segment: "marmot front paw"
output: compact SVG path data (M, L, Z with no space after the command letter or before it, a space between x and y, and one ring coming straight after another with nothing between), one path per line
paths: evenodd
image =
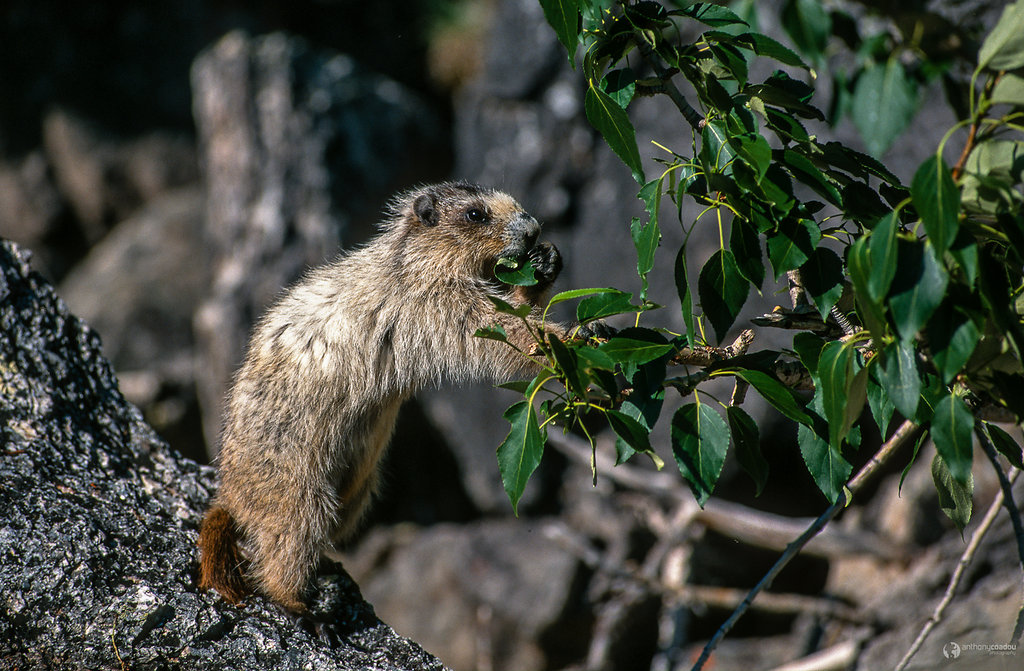
M540 286L547 286L554 282L562 268L562 259L559 251L554 245L548 242L541 242L532 248L528 254L529 259L536 272L537 281Z

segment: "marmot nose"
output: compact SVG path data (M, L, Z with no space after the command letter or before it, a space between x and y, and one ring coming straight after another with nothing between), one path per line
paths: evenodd
M533 217L525 213L522 213L512 222L510 227L514 233L522 239L526 248L532 248L538 239L540 232L540 225Z

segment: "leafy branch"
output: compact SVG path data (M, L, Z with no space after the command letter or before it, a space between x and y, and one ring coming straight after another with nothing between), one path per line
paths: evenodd
M505 414L513 427L497 453L506 490L514 507L541 456L550 426L578 432L588 440L595 479L599 462L593 417L601 416L614 434L616 465L643 453L661 469L665 462L650 437L670 393L685 401L669 418L671 457L701 508L713 493L730 448L759 491L769 476L757 424L740 406L752 388L797 428L798 446L809 475L831 505L782 555L780 567L848 503L851 492L913 432L930 438L937 448L931 471L944 511L962 531L971 519L975 436L1018 466L1020 446L989 419L1019 422L1024 418L1024 81L1024 0L1014 1L982 44L967 93L966 119L955 126L905 184L877 158L908 121L926 68L908 69L906 57L920 58L921 45L883 37L863 40L852 114L874 156L819 138L809 127L828 119L812 99L831 15L815 13L811 3L786 3L782 19L798 50L759 33L750 21L720 4L615 0L540 0L546 16L586 85L586 116L635 178L646 216L629 222L642 289L638 295L607 287L558 293L548 306L575 300L577 321L583 326L608 318L628 319L631 325L607 338L554 339L538 332L532 355L542 366L536 377L508 385L525 396ZM751 293L785 277L793 304L753 320L755 326L794 329L791 348L750 352L755 332L745 329L733 344L723 347ZM663 204L676 211L684 242L670 257L678 295L658 300L680 310L682 333L643 324L663 306L650 300L648 278L659 258ZM645 162L628 111L636 96L665 96L681 117L680 132L689 142L652 141L660 152ZM861 428L870 421L887 440L879 454L855 477L846 455L861 444ZM692 269L691 236L719 242L716 250ZM705 383L721 376L735 380L732 398L716 399ZM952 169L943 159L945 143L967 133ZM754 589L713 642L719 640L774 574ZM773 61L776 69L759 82L751 77L754 61ZM997 459L989 460L1003 481L1008 477ZM523 308L499 307L526 320ZM659 175L646 178L652 160ZM701 210L692 219L685 203Z

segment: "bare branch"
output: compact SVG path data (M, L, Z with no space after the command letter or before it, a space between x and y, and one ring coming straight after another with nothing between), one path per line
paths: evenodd
M786 663L771 670L772 671L832 671L851 668L864 640L855 638L837 644L792 662Z
M720 641L751 606L754 599L771 584L784 567L849 503L849 495L844 491L835 503L817 518L800 536L787 546L784 552L761 580L750 591L745 599L733 612L704 647L700 656L691 671L700 671ZM915 432L918 427L907 419L864 467L848 482L847 487L851 494L855 493Z
M814 521L809 518L796 518L759 511L737 503L713 498L701 510L676 474L648 471L626 464L615 465L610 455L611 450L596 450L596 465L598 474L623 486L669 500L685 508L692 519L722 535L750 545L776 551L783 551L791 539L798 535ZM876 535L865 532L830 528L808 543L804 549L805 555L826 558L846 557L856 554L865 554L890 559L900 557L900 551ZM593 452L587 442L571 435L553 433L548 436L549 444L589 469Z
M1024 524L1022 524L1020 513L1014 501L1012 490L1012 485L1003 469L998 457L998 454L984 425L976 424L975 432L983 449L996 470L1003 496L1003 501L1011 521L1017 545L1018 555L1022 571L1022 595L1024 595ZM1020 638L1024 625L1024 599L1018 613L1017 621L1010 642L1017 642Z
M671 597L686 605L703 605L719 608L732 608L741 602L747 593L743 590L725 587L694 585L670 585L657 579L655 571L643 570L614 562L607 554L599 551L581 534L562 523L551 523L544 527L544 534L583 562L588 567L642 586L648 592ZM859 623L867 622L864 616L854 609L836 600L797 594L777 593L765 593L755 608L761 611L780 614L811 614L821 617Z
M941 620L947 607L951 601L967 567L972 560L983 538L990 528L1003 505L1004 499L1004 490L1000 487L983 519L974 532L968 545L958 562L947 588L940 602L917 636L910 648L897 665L894 671L902 671L918 651L925 640L932 630ZM1016 468L1012 468L1007 478L1011 484L1015 481L1019 473Z
M669 360L669 365L690 365L707 366L722 361L734 358L745 354L755 337L755 331L746 328L728 347L712 347L708 346L684 347Z
M809 307L809 304L806 297L806 291L803 284L799 270L795 269L787 272L789 292L794 311L801 311Z

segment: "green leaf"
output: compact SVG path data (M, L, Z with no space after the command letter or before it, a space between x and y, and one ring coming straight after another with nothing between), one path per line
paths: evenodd
M870 265L870 271L866 285L871 298L880 303L885 300L897 269L897 235L899 228L898 218L895 211L881 218L872 231L868 243L868 258Z
M726 410L727 419L730 430L737 460L742 469L753 479L755 486L755 496L760 496L767 481L769 470L769 464L761 452L759 430L755 421L743 410L737 406L729 406Z
M659 343L623 337L614 337L599 346L598 350L618 363L628 363L640 365L658 358L672 351L674 347L669 343Z
M582 324L595 320L618 314L638 312L639 308L631 303L632 293L617 291L598 294L582 299L577 307L577 320Z
M822 145L823 157L828 163L865 180L868 175L874 175L890 185L901 186L899 178L874 157L854 150L838 142L830 141Z
M771 162L772 156L771 148L765 138L757 133L749 133L741 135L732 135L728 140L730 146L742 160L756 172L757 182L761 181Z
M837 207L842 207L842 200L841 195L835 186L813 162L801 153L791 149L785 149L781 155L782 162L786 165L793 177L808 186L821 196Z
M820 381L821 398L826 419L828 423L829 443L838 449L859 415L866 400L866 375L861 374L861 367L855 349L847 343L835 341L826 344L820 354L817 373Z
M714 27L725 26L735 24L747 25L735 12L727 8L710 3L695 3L681 10L669 12L671 14L682 14L688 16L708 25Z
M776 279L786 272L800 267L808 260L819 242L821 234L818 227L812 220L788 218L779 223L778 231L768 236L767 243L768 256Z
M631 169L634 179L642 185L645 181L639 153L636 142L635 130L625 111L610 97L591 83L585 97L585 111L589 121L601 134L609 146L624 163Z
M1012 70L1024 66L1024 1L1018 0L1005 8L997 24L985 39L979 51L979 69L987 67L993 70Z
M1024 469L1024 454L1021 447L1012 437L999 427L991 423L986 422L983 425L988 435L996 449L1005 456L1011 465L1019 469Z
M728 143L730 134L724 122L716 120L706 124L702 130L702 146L698 156L706 173L726 172L728 164L732 161L735 155Z
M494 272L496 278L503 283L515 286L535 286L538 282L535 274L536 270L530 261L526 261L522 263L506 260L501 260L495 265Z
M719 342L723 339L727 331L733 324L748 296L750 285L740 272L732 252L727 250L717 250L703 267L698 279L698 290L701 300L701 305L715 332Z
M530 476L539 464L546 439L546 432L541 431L532 405L524 400L509 407L503 416L512 425L509 433L497 450L498 463L505 490L517 516L517 506Z
M917 111L917 85L907 75L901 62L894 55L885 64L870 64L860 75L855 86L851 108L851 115L869 153L877 157L885 153L895 139L910 123Z
M637 253L637 270L643 284L643 289L641 293L641 299L646 299L647 281L647 274L653 269L655 253L660 243L661 235L656 217L651 219L645 224L641 224L639 218L633 217L631 225L631 234Z
M1024 107L1024 77L1016 74L1007 72L1002 75L994 87L990 98L991 102L997 104L1001 103Z
M582 288L561 292L552 297L549 302L549 308L560 303L582 297L599 294L608 293L622 293L621 290L613 288Z
M649 430L636 419L621 412L607 409L606 414L610 425L616 435L620 438L635 452L653 452L649 440ZM629 458L620 453L619 464Z
M826 320L830 311L842 295L844 278L842 261L834 251L825 247L817 247L809 258L800 268L800 276L806 290L823 319Z
M940 157L933 155L923 162L915 174L910 187L914 205L920 215L926 231L937 254L940 258L951 245L957 234L959 226L958 217L960 206L960 196L949 169Z
M880 300L873 298L869 287L869 283L874 275L872 270L868 245L869 237L860 237L848 248L847 257L847 267L855 292L856 309L861 322L869 331L874 339L881 340L886 333L885 316L884 306Z
M530 304L524 304L517 307L510 304L502 299L492 295L488 294L487 297L492 303L497 311L500 313L512 315L520 318L524 318L529 315L533 308Z
M525 394L533 382L532 380L516 380L497 384L494 387L510 390L522 395Z
M961 233L955 241L950 249L950 253L963 272L967 281L968 286L973 288L978 276L978 246L972 234L961 228Z
M680 247L675 259L674 270L674 277L680 301L683 322L686 328L686 337L690 347L695 344L694 337L696 333L693 310L692 292L690 288L686 259L686 248L685 244Z
M812 421L810 417L797 402L792 392L776 378L761 371L746 369L723 369L723 371L733 374L751 384L763 398L785 416L799 423L810 425Z
M481 328L477 329L474 333L474 337L496 340L502 342L508 342L507 335L503 327L499 324L495 324L494 326Z
M821 352L825 344L825 340L818 336L808 332L799 332L793 336L793 349L797 354L801 362L815 380L817 380L820 357Z
M894 406L889 395L877 380L880 375L879 370L876 366L873 370L875 376L869 376L867 388L867 399L870 410L881 435L885 437L894 411Z
M546 19L554 30L558 39L567 50L570 62L575 67L573 59L576 49L578 37L579 15L579 0L539 0Z
M931 245L919 242L900 239L898 243L898 257L897 272L891 287L889 301L895 326L901 338L906 341L911 341L928 320L943 299L948 280L946 271L936 258Z
M556 362L564 375L566 384L575 395L585 399L587 396L588 376L580 370L575 353L567 347L555 333L548 333L548 341Z
M824 120L824 114L819 110L807 102L814 90L804 83L789 77L784 72L778 71L762 84L749 86L744 89L744 93L750 96L752 110L769 104L792 112L804 118Z
M896 341L885 347L883 355L883 365L880 375L880 383L895 407L905 418L915 419L920 400L922 387L922 382L917 370L915 352L912 344L902 341Z
M721 472L729 446L730 434L728 425L714 409L705 403L693 403L682 406L673 417L671 428L671 437L674 456L680 471L690 487L698 503L702 507L714 489Z
M772 38L759 33L748 32L735 36L735 43L744 48L748 48L758 55L771 58L784 64L809 70L809 66L794 52L779 42Z
M844 487L852 471L852 465L843 458L839 451L817 435L814 430L807 426L800 424L798 428L798 442L805 464L815 483L831 504L835 503L843 492Z
M758 232L750 225L738 218L734 218L732 223L730 237L730 248L740 272L751 284L760 289L764 283L765 270Z
M787 0L782 7L781 18L783 27L800 51L816 62L822 62L824 51L831 33L831 19L828 12L819 0Z
M967 484L970 478L973 454L973 434L974 418L962 399L954 395L946 395L938 403L935 409L931 427L931 435L937 450L947 465L954 480L961 484Z
M940 305L927 324L926 331L934 363L944 383L949 385L967 362L977 346L981 334L973 321L953 305L948 299Z
M938 493L940 506L943 511L956 525L962 534L972 515L973 503L973 477L968 474L967 482L960 482L953 478L950 469L940 454L936 454L932 462L931 471L934 484Z
M601 370L615 372L615 361L606 354L593 347L580 347L575 350L577 356L581 361L582 367L586 370Z
M602 81L602 88L619 106L625 110L633 98L635 91L635 84L636 78L634 72L629 68L613 70L606 75Z

